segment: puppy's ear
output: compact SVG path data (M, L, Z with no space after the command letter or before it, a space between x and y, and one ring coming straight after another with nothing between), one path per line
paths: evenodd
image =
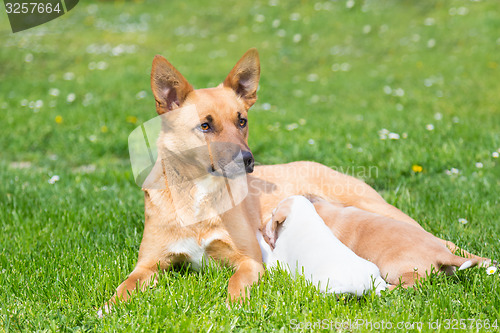
M252 48L246 52L233 68L224 81L223 85L234 90L238 96L240 96L248 109L254 104L257 98L256 94L260 77L260 62L258 53L256 49Z
M162 114L172 110L180 106L184 101L189 92L190 92L194 89L178 70L163 57L159 55L154 56L151 74L151 83L152 91L156 101L156 109L158 114Z
M264 233L269 241L269 245L274 249L275 245L278 235L279 229L281 225L286 219L289 214L290 214L291 208L293 201L291 198L280 203L277 208L273 212L272 217L266 226Z

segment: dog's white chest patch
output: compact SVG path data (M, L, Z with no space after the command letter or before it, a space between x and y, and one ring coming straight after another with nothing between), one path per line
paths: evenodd
M192 269L198 270L203 266L203 261L207 259L205 255L206 255L206 250L211 243L216 240L223 239L223 234L216 232L206 238L202 239L200 243L193 237L186 238L178 241L169 247L169 252L176 254L183 255L187 256L187 260L191 265Z

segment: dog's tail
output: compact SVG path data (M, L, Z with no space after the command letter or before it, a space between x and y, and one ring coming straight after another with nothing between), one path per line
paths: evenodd
M468 268L473 267L479 264L479 260L475 258L466 258L460 257L450 253L446 255L446 257L439 261L440 266L440 270L444 272L448 275L452 275L455 271L458 266L458 270L464 270Z

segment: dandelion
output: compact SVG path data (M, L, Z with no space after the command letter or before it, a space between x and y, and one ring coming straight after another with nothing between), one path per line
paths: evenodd
M459 218L458 221L460 223L464 225L468 223L468 221L467 220L463 218Z
M484 163L479 162L475 163L476 168L483 168L483 164Z
M102 133L107 133L108 131L108 127L105 125L101 126L101 129L100 129Z
M55 121L57 124L61 124L63 121L63 117L59 115L58 114L55 118Z
M127 116L126 119L127 122L132 124L136 124L137 122L137 117L133 116Z
M61 179L60 178L58 175L55 175L51 177L48 181L49 184L54 184Z
M499 153L497 152L493 152L492 155L493 158L499 158Z
M487 268L486 271L487 275L493 275L495 272L496 274L497 268L498 267L492 266L491 266Z
M421 173L423 171L423 167L419 165L415 165L417 164L413 165L412 166L412 171L416 173Z
M427 123L426 128L428 131L433 131L434 129L434 125L432 124L428 124Z
M76 98L76 94L75 93L71 93L67 95L66 101L69 103L70 103L74 102Z

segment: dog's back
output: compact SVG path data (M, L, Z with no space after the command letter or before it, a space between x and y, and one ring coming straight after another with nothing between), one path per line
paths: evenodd
M359 257L336 238L316 212L310 201L301 196L293 196L280 203L273 216L273 220L282 213L283 206L286 206L285 219L275 225L274 230L267 227L265 233L275 232L267 238L275 238L273 251L261 238L260 241L263 254L263 261L270 267L276 266L278 262L290 270L293 275L303 273L308 280L325 292L362 294L371 289L374 281L378 292L387 287L380 275L378 268L373 264Z

